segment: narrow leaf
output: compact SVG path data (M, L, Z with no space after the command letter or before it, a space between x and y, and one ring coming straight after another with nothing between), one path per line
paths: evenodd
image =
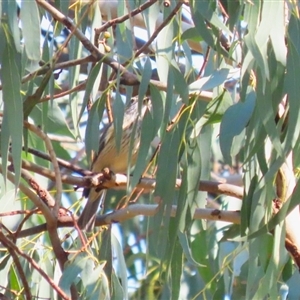
M39 38L41 33L40 24L39 12L38 10L37 3L34 1L23 0L22 2L21 17L24 41L25 49L28 58L32 60L39 60L41 55L40 48L40 40Z

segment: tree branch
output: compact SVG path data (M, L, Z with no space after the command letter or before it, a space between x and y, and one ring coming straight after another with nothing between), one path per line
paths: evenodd
M132 204L125 208L120 209L113 212L102 215L98 215L96 221L96 226L102 226L123 222L129 219L131 219L137 216L145 216L152 217L159 211L160 207L158 204ZM240 223L240 211L226 211L217 209L203 208L199 208L195 210L193 219L198 220L203 219L215 221L223 221L236 224ZM46 224L43 224L27 229L20 231L15 238L21 238L40 233L47 230ZM74 220L78 220L78 217L70 216L64 216L58 219L58 227L74 227ZM171 217L174 217L176 214L177 207L173 204L171 212Z

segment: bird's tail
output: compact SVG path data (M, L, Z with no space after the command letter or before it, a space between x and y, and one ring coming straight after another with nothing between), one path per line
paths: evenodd
M78 220L78 224L79 228L88 232L92 231L94 227L96 218L96 215L100 204L102 204L106 195L106 190L102 190L98 193L95 189L91 189L89 195L88 200Z

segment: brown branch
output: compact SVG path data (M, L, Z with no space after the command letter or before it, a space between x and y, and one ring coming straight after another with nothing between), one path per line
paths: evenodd
M112 224L118 222L123 222L129 219L131 219L137 216L147 216L151 217L155 215L159 210L160 206L157 204L150 205L148 204L132 204L125 208L120 209L113 212L102 215L98 215L96 221L96 226L104 226ZM199 208L195 210L194 217L195 220L199 220L203 219L217 221L225 221L230 223L239 224L240 222L240 211L226 211L217 209L205 208ZM20 231L16 237L17 238L21 238L40 233L47 230L46 224L42 224L37 226ZM74 227L74 219L77 221L78 217L74 218L74 216L64 216L58 219L58 227ZM171 211L171 217L175 217L177 208L174 204Z
M104 178L103 174L100 173L93 175L90 171L86 171L91 175L81 177L62 175L62 182L66 184L70 184L79 187L98 187L108 189L112 189L123 190L127 188L127 176L123 174L114 174L113 178L109 180L103 180ZM211 193L220 194L224 194L235 197L239 199L243 199L243 188L238 186L222 182L210 181L202 181L202 179L199 183L199 191L206 191ZM27 161L22 161L22 167L30 171L33 171L49 179L54 181L56 177L55 173L48 169ZM136 189L138 191L143 190L144 193L147 193L155 189L156 180L151 178L141 178L140 182L137 184ZM181 185L181 180L177 178L175 188L179 189Z
M53 250L59 263L62 271L65 264L68 260L67 255L61 246L57 231L57 221L56 214L49 210L45 203L40 200L33 192L21 183L19 185L20 190L32 200L42 211L46 220L47 229L49 233L49 237L53 247ZM14 183L14 176L9 172L7 172L8 179ZM34 181L33 177L27 172L26 175L26 179L29 181ZM24 176L24 169L22 172ZM0 172L1 170L1 164L0 166ZM47 209L44 208L45 205Z
M160 205L155 204L151 205L147 204L134 204L129 206L105 215L98 216L95 225L100 226L107 225L119 222L123 222L127 220L140 215L145 216L153 217L160 209ZM225 221L236 224L240 224L240 212L236 211L222 211L217 209L201 208L197 208L192 219L197 220L203 219L217 221ZM172 207L170 216L175 218L177 208L174 204Z
M18 210L7 212L2 212L0 213L0 217L13 216L15 215L26 214L26 215L29 214L36 212L37 212L37 209L33 209L35 210Z
M85 81L72 88L67 90L60 93L55 94L51 96L52 95L48 95L42 98L37 102L40 103L46 102L53 99L57 99L65 96L70 94L74 92L83 91L85 89L87 80L86 82L86 79Z
M47 135L39 128L27 122L24 122L24 126L28 129L35 133L38 137L42 138L49 153L53 166L57 191L56 192L56 200L54 206L54 210L52 211L47 210L47 215L45 215L47 222L47 229L49 233L49 237L52 245L55 256L57 260L62 271L63 271L65 265L68 260L68 257L61 245L57 230L57 219L58 211L60 206L62 191L62 180L58 164L54 150L53 150L51 142ZM77 292L74 285L72 285L71 290L72 298L75 299L77 298ZM26 178L30 180L30 175L27 173ZM35 181L32 178L31 181ZM41 200L39 203L43 203Z
M26 181L36 193L41 200L48 206L51 208L53 208L55 204L55 201L48 191L40 186L38 182L33 178L29 172L23 169L21 169L21 174L22 178L26 180Z

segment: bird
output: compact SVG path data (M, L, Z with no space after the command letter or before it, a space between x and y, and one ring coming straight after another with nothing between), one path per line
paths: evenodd
M137 158L140 143L142 119L146 111L149 110L150 106L149 98L144 98L140 113L139 114L138 102L138 97L133 97L125 110L124 115L122 129L123 130L121 140L119 152L116 147L114 126L112 122L106 125L103 129L99 139L99 149L91 165L91 171L94 173L101 173L105 167L114 173L126 173L129 161L132 167L135 163ZM83 196L88 198L87 202L78 220L78 224L79 228L88 232L93 230L99 205L103 203L106 195L106 189L99 190L96 188L85 188L83 192ZM132 150L130 160L129 157L130 145L135 124L136 124L135 136L133 142Z

